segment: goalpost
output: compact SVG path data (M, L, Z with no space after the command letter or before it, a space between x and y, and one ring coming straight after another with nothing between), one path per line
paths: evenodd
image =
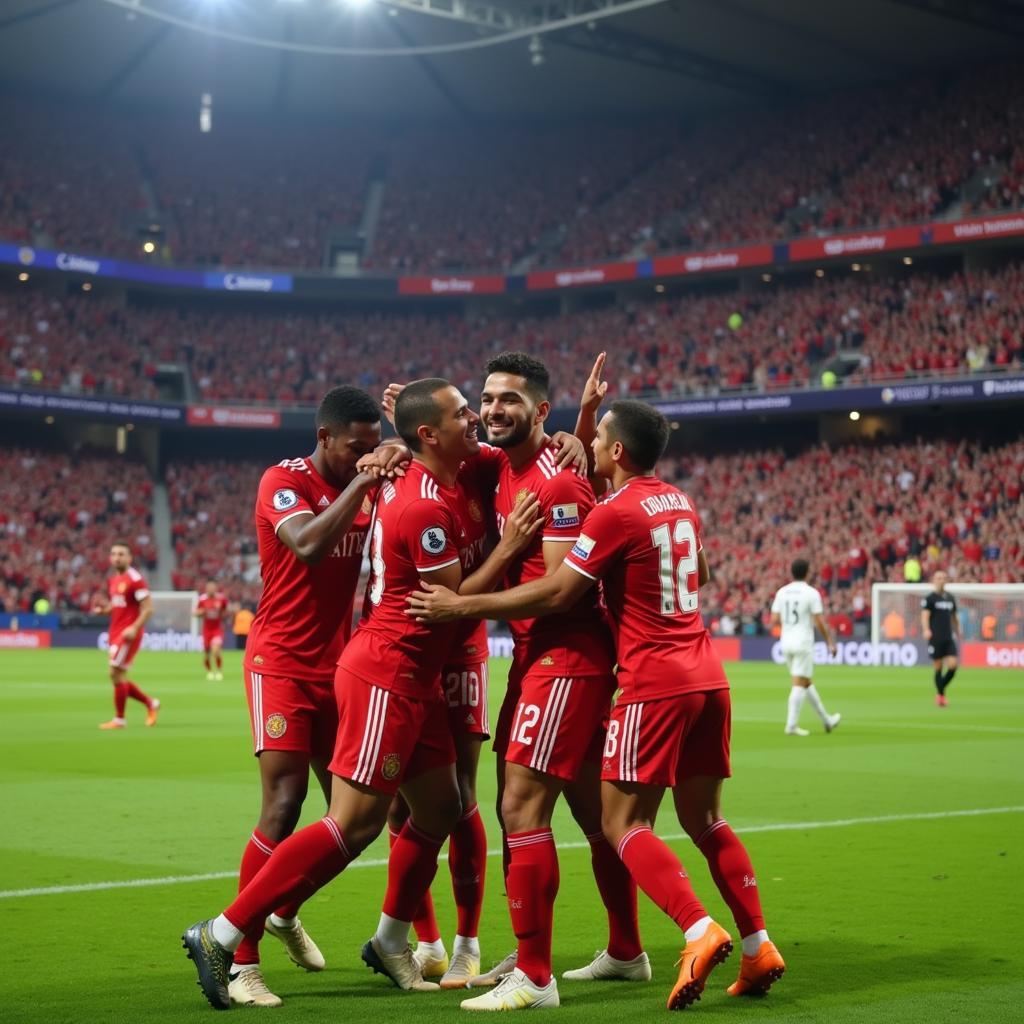
M948 583L945 589L956 598L962 638L968 642L1024 644L1024 583ZM921 600L934 589L930 583L877 583L872 586L871 637L873 645L885 642L923 641L921 626Z
M146 632L161 632L187 633L198 637L200 630L200 621L193 616L199 594L195 591L151 591L153 614L146 626Z

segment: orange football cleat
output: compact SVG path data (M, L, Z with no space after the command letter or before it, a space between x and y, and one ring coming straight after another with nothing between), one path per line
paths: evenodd
M160 708L160 701L156 699L153 699L147 711L145 726L150 727L156 724L157 718Z
M766 994L770 987L783 976L786 968L780 953L771 941L765 941L761 945L756 955L752 957L742 955L739 977L736 982L728 987L727 991L730 996L758 996Z
M115 718L111 720L99 724L99 728L105 730L125 729L126 722L122 719Z
M687 943L680 956L678 979L666 1003L668 1010L679 1010L699 1000L711 971L731 954L733 945L730 935L719 925L712 921L701 938Z

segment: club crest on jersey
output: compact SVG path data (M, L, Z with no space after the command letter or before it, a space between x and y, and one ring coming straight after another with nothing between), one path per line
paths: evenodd
M471 517L475 522L480 523L483 521L483 513L479 503L475 500L470 500L468 503L468 510Z
M400 759L398 754L394 753L388 753L382 758L381 767L381 774L383 779L389 781L393 780L398 776L400 769Z
M527 488L521 488L516 495L514 504L518 505L527 499L530 493Z
M257 654L253 658L253 663L257 665L264 665L264 659L262 655Z
M117 587L117 593L122 594L126 592L127 588L127 584L123 583L119 583Z
M285 511L298 503L298 496L292 489L280 489L274 493L272 501L273 506L276 511Z
M284 715L279 713L273 713L267 717L265 724L265 730L268 736L273 739L278 739L284 735L287 729L287 721Z
M554 506L551 511L552 521L552 526L558 528L567 528L580 525L580 521L578 503L568 503Z
M424 530L421 536L421 545L424 551L432 555L440 554L444 549L446 545L446 535L444 529L440 527L433 527Z
M570 553L579 560L587 561L594 548L596 541L584 534L581 534L572 548Z
M554 665L554 659L549 655L541 659L540 664L545 667L549 667Z

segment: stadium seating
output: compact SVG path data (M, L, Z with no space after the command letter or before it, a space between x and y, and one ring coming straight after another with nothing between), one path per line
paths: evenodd
M155 568L157 545L152 533L151 504L152 484L143 466L129 461L81 452L69 455L6 446L0 453L0 611L29 611L37 597L45 596L55 609L87 611L97 599L105 599L109 546L116 539L126 540L133 545L136 566L144 573Z

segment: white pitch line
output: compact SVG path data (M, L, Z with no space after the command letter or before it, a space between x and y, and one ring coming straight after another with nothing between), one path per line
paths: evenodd
M896 729L915 729L951 733L964 731L1007 734L1024 734L1024 728L1016 727L961 724L954 721L947 724L918 722L899 722L864 719L859 720L849 719L850 724L872 727ZM781 724L781 718L732 716L732 723L753 724Z
M775 823L737 828L737 832L745 834L811 830L914 821L936 820L1002 814L1024 813L1024 805L889 815L816 821ZM0 890L0 899L6 899L124 889L176 885L237 877L237 870L190 875L76 884L72 885L30 888L15 890ZM388 862L387 858L356 860L347 870L385 866ZM576 841L556 844L559 850L568 850L589 848L589 843ZM664 840L679 840L687 838L684 833L661 835ZM488 850L488 857L502 856L502 849ZM442 855L439 860L448 859Z

